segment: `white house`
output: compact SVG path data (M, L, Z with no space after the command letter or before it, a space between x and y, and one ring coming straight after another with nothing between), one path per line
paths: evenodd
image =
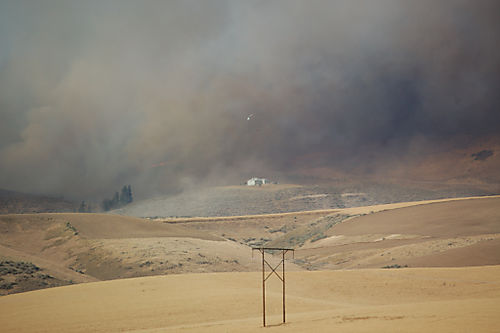
M253 177L247 181L247 185L250 186L259 186L264 184L268 184L270 183L267 179L263 178L261 178Z

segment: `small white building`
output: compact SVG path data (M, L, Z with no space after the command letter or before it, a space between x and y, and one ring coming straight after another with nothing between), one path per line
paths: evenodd
M258 186L271 183L266 179L265 178L261 178L253 177L247 181L247 185L250 186Z

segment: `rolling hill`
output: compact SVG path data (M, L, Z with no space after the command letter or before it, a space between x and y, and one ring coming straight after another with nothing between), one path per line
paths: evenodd
M108 214L25 214L0 216L0 256L6 266L26 267L23 263L35 264L42 276L29 277L29 267L14 275L15 270L5 271L1 282L3 294L19 292L65 284L155 275L207 272L253 271L259 268L258 263L252 259L251 246L283 246L296 248L295 259L290 268L296 270L312 270L358 268L380 268L489 265L500 264L500 197L483 197L481 198L399 203L383 205L274 214L226 217L145 219Z

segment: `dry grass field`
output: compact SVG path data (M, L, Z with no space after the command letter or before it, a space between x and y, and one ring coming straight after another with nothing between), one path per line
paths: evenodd
M2 332L116 332L120 331L153 332L174 331L253 332L261 328L261 283L259 256L252 257L250 246L291 246L295 248L295 259L287 259L287 324L281 326L281 291L278 279L270 279L268 287L268 330L280 331L403 332L437 331L442 332L494 332L500 323L497 314L500 309L500 196L401 203L353 208L251 216L149 220L105 214L29 214L0 216L1 293L10 295L0 297L0 326Z
M292 272L287 275L287 323L281 326L280 289L278 284L269 284L267 330L275 332L464 332L497 332L500 324L500 266L456 268L412 268L396 270L367 269L338 271ZM254 332L262 329L260 273L212 273L208 274L188 274L138 278L83 284L12 295L0 298L0 320L3 332L196 332Z

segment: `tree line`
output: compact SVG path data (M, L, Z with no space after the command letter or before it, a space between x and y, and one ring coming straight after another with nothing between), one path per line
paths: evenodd
M131 187L130 185L124 185L121 190L121 192L115 192L114 196L110 199L104 199L101 204L104 211L107 211L119 208L124 206L132 202L133 200L132 192Z

